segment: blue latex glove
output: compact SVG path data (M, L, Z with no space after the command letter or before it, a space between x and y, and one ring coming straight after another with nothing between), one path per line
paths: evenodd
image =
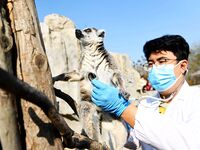
M105 111L112 113L119 117L122 113L128 106L130 104L128 100L124 99L122 95L120 93L118 89L112 86L110 86L106 84L101 82L101 81L95 79L91 81L93 86L92 96L92 100L96 105L100 107Z

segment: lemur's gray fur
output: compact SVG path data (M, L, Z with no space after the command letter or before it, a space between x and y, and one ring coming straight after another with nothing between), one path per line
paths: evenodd
M92 87L89 78L92 78L92 75L96 75L99 80L108 84L113 85L119 89L124 97L127 99L129 98L129 93L125 92L123 84L123 80L119 71L111 55L105 50L103 41L105 32L102 30L98 30L95 28L89 28L82 30L76 29L75 34L80 43L81 49L80 72L75 72L77 71L61 74L53 78L55 82L59 80L70 81L80 81L81 98L81 102L79 105L79 115L83 125L83 132L87 134L91 138L100 141L104 141L100 138L103 131L101 131L101 126L102 120L105 121L110 122L114 119L108 113L101 116L97 108L91 101L91 93ZM107 134L112 134L110 130Z
M11 31L10 26L7 20L8 20L6 13L6 10L2 7L0 7L0 45L1 47L4 51L5 52L9 51L12 47L13 45L13 40Z

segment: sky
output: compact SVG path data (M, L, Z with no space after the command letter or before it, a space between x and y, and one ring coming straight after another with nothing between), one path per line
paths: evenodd
M104 45L108 52L112 52L121 53L129 55L132 60L136 61L143 57L143 46L146 41L168 34L178 34L183 36L187 40L191 47L200 43L200 1L198 0L127 0L119 1L121 0L99 0L101 1L93 0L35 0L37 10L40 22L44 22L44 17L51 14L59 14L67 17L75 23L76 28L81 29L89 27L94 27L98 29L104 29L106 34L105 33Z

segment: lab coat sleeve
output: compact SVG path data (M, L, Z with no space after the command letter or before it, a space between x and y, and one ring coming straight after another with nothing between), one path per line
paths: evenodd
M198 105L194 105L193 112L195 113L191 113L190 119L186 122L182 122L171 119L171 118L161 114L157 113L157 112L147 108L141 107L139 107L137 113L135 117L135 125L134 127L136 136L139 140L152 146L158 149L162 149L187 150L196 150L200 148L200 106L198 101Z

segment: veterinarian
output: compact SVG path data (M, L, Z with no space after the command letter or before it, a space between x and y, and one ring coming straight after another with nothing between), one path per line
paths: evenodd
M115 88L105 84L97 79L92 80L93 87L92 98L93 102L98 106L99 106L105 111L112 113L117 116L120 116L134 128L135 136L140 142L142 149L147 150L161 149L164 150L200 150L200 92L197 88L189 86L185 79L186 74L188 70L188 66L189 46L185 39L179 35L166 35L146 42L143 48L144 53L148 63L148 79L157 93L153 96L145 97L147 98L142 97L138 106L138 107L126 100L120 95L118 90Z

